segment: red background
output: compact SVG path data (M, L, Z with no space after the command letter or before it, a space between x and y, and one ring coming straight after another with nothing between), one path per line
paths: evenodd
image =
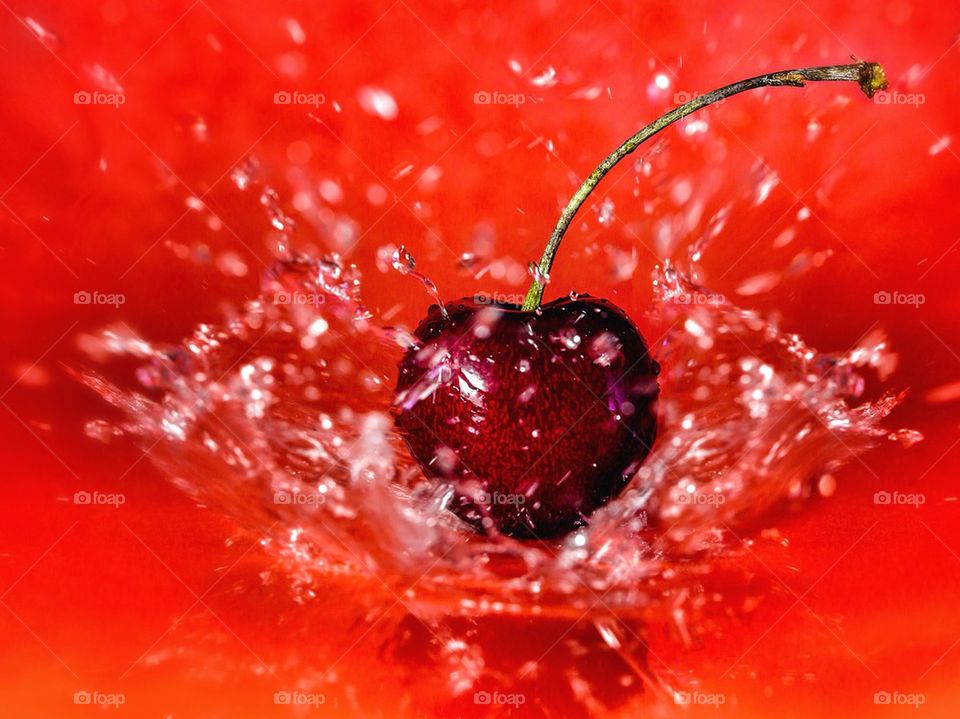
M296 687L301 658L337 666L340 686L322 711L329 715L432 715L444 705L436 687L410 684L384 657L378 631L362 638L368 608L389 600L344 582L309 607L291 606L282 586L261 587L257 573L270 563L252 535L180 494L125 440L104 446L83 436L84 421L109 415L102 403L63 372L84 362L75 338L119 317L150 339L177 341L199 321L216 321L222 301L254 296L267 252L262 208L223 176L252 150L289 209L291 142L309 143L309 168L345 190L335 210L356 218L363 237L347 256L365 271L364 299L377 314L401 302L396 320L412 326L428 304L410 279L375 269L377 247L405 243L446 297L520 289L455 270L478 222L495 228L498 253L524 263L538 255L560 205L571 192L570 172L583 177L613 146L668 107L673 91L697 92L769 69L844 61L851 54L885 63L894 90L924 95L920 107L871 104L851 88L813 87L734 99L709 113L711 144L671 141L671 174L714 189L712 210L752 192L759 157L781 178L766 203L734 212L725 241L707 256L712 288L731 295L744 278L786 265L799 246L836 251L825 265L744 303L782 315L782 324L822 350L844 351L873 326L885 328L902 361L890 384L911 390L889 425L919 428L927 439L909 450L887 443L838 473L838 493L776 523L790 546L746 553L741 561L768 585L756 610L721 623L691 650L651 631L657 655L676 672L728 697L721 714L797 716L907 711L873 704L874 691L923 692L925 716L954 716L958 708L960 553L955 481L959 464L957 402L930 403L929 390L960 380L957 120L960 10L948 4L885 0L871 6L818 2L731 3L429 4L412 0L367 4L172 2L146 8L118 0L77 4L14 1L0 9L2 163L0 167L0 315L3 333L0 522L0 686L9 716L66 716L93 709L72 703L76 690L124 693L126 716L285 716L271 694ZM547 295L575 289L608 296L639 317L648 298L653 223L639 212L630 168L618 168L600 190L614 200L620 221L569 235ZM244 279L174 259L165 240L236 251L251 269ZM74 105L74 92L94 87L88 69L98 63L120 79L127 101L120 109ZM603 256L587 252L591 241L639 250L634 282L612 282ZM523 653L530 641L549 645L569 627L545 623L501 634L499 651ZM389 122L362 111L355 90L366 83L388 89L400 108ZM273 92L295 88L327 96L313 120L302 108L274 106ZM125 492L123 509L77 507L68 500L77 489ZM791 223L802 199L815 212L789 250L773 250L769 242ZM476 90L496 90L543 97L518 108L474 105ZM924 493L922 508L877 507L871 497L878 490ZM124 293L122 309L73 305L81 289ZM924 293L921 309L874 305L879 290ZM201 212L183 213L190 194L200 195L228 227L213 232ZM526 81L551 65L561 74L557 88L534 88ZM565 716L547 692L524 712ZM390 198L378 208L364 198L369 183L383 182ZM24 22L29 16L61 38L45 46ZM431 163L444 171L436 189L416 182ZM296 46L283 20L297 17L307 39ZM648 90L658 72L672 83L665 97ZM603 88L593 102L569 96L588 85ZM826 127L815 143L805 137L813 117ZM195 136L196 118L205 119L209 140ZM306 68L295 80L282 73L291 63ZM531 74L521 79L507 65L512 58ZM423 134L426 119L437 118L440 130ZM556 157L533 140L552 139ZM314 232L317 246L332 248L330 239ZM943 136L954 144L932 154ZM407 162L415 172L393 178Z

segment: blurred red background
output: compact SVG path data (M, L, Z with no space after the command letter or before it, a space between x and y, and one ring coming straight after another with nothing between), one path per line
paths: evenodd
M280 585L262 586L257 575L270 561L244 528L181 495L124 439L103 445L84 436L84 422L111 414L100 400L68 377L63 368L85 365L76 338L119 318L152 340L178 341L198 322L218 320L223 302L253 297L269 255L262 207L230 181L230 172L252 152L290 213L303 168L324 182L325 211L299 231L321 248L342 251L365 272L364 299L374 312L412 327L429 302L410 279L377 270L377 248L405 243L447 299L484 291L522 292L521 282L485 276L482 287L456 263L483 233L494 233L497 253L521 266L538 257L561 204L607 151L672 104L673 98L781 67L841 63L852 54L885 64L893 91L920 98L910 104L871 104L851 86L777 90L730 101L706 114L710 144L670 129L669 175L705 193L709 212L740 199L724 241L706 256L710 286L731 296L748 277L787 266L800 247L836 253L821 267L739 302L782 317L782 325L824 351L844 351L875 326L887 331L901 362L889 384L911 390L888 424L920 429L927 439L909 450L888 442L838 473L837 494L774 522L790 546L745 553L742 563L769 587L755 610L732 613L689 649L652 627L653 670L692 677L727 700L717 715L885 714L906 709L875 704L875 692L922 694L924 716L954 716L958 710L960 533L957 517L960 267L957 131L960 10L955 5L889 0L869 6L824 2L718 3L429 3L172 2L146 7L115 0L82 4L13 0L0 11L3 159L0 165L0 315L4 332L0 420L5 474L0 505L0 681L7 716L67 716L94 709L74 704L75 691L123 693L128 716L286 716L272 693L296 687L304 661L335 666L339 685L320 712L332 716L461 715L484 709L449 703L424 678L400 672L375 631L364 637L372 608L391 603L368 585L335 584L312 607L293 606ZM670 186L637 184L629 167L615 170L583 216L609 195L619 220L572 231L560 254L547 295L575 289L608 296L638 318L649 298L647 277L656 260L657 219L671 208ZM585 629L547 621L522 627L477 625L504 656L550 645L565 632L591 646ZM249 270L237 278L175 257L168 242L235 254ZM584 712L546 680L519 714L565 716ZM615 280L607 257L587 250L597 242L638 253L633 280ZM121 107L75 104L75 92L112 92L107 73L123 88ZM125 494L121 509L75 506L76 490ZM878 490L923 493L921 508L875 506ZM478 90L536 96L519 107L474 104ZM750 206L761 162L780 179L764 204ZM275 105L274 92L323 93L318 108ZM877 291L923 293L922 307L876 305ZM122 308L73 304L80 291L124 294ZM787 249L772 244L805 205L813 212ZM396 101L373 112L364 108L362 87L380 88ZM352 237L333 233L337 217L357 220ZM190 196L202 197L207 209L189 209ZM650 215L638 210L646 199L659 203Z

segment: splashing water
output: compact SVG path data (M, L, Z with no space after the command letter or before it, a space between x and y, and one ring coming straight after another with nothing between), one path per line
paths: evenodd
M177 347L148 342L121 324L108 327L88 349L94 361L125 356L140 360L136 389L119 387L90 369L77 376L127 417L117 427L98 421L87 426L89 436L111 442L122 432L134 438L182 491L266 536L279 564L306 602L330 574L374 571L387 582L409 587L410 609L446 640L444 657L451 665L449 691L455 696L479 685L486 669L479 648L450 630L445 617L545 617L578 619L588 613L605 645L625 659L653 695L671 692L626 645L618 625L609 618L669 623L684 643L705 603L702 576L717 571L714 560L736 552L740 527L782 505L828 490L838 467L885 437L907 443L920 438L909 430L889 431L880 425L901 398L887 393L874 402L863 401L869 373L885 380L897 362L883 333L875 330L845 355L824 355L755 313L741 309L697 284L699 258L726 221L727 207L706 223L707 235L690 245L686 270L667 260L651 278L656 302L647 316L652 352L662 366L661 432L653 451L622 495L594 514L590 524L553 546L477 536L446 510L452 490L426 482L405 451L390 417L399 349L417 344L409 332L376 325L361 301L361 273L336 255L314 256L293 251L284 238L276 264L263 276L260 295L219 325L201 325ZM401 246L391 256L393 269L419 280L442 307L435 284L415 270L414 258ZM267 188L258 197L275 230L288 230L293 223L280 208L277 193ZM233 178L242 190L254 183L254 162ZM579 676L570 689L588 709L589 692ZM595 348L599 362L619 348ZM438 375L438 382L459 381L452 372ZM537 267L536 281L548 282ZM564 342L578 342L575 330Z
M393 253L392 262L392 267L398 272L403 275L408 275L420 281L431 297L435 300L440 311L444 318L448 316L444 303L434 282L426 276L416 271L416 263L415 259L412 255L405 247L402 246Z

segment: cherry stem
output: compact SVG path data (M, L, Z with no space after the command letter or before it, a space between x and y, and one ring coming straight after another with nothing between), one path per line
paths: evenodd
M763 87L789 86L803 87L807 81L856 81L868 98L888 86L884 71L880 64L869 62L859 62L853 64L816 67L788 70L766 74L737 82L699 96L665 114L640 130L607 156L582 184L564 208L550 237L538 266L542 277L548 277L559 245L575 215L593 190L611 169L648 139L676 121L702 108L742 92ZM540 306L545 285L535 279L527 293L522 307L523 311L534 311Z

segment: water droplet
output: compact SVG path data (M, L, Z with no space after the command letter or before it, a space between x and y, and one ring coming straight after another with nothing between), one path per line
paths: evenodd
M54 51L59 50L62 44L62 40L57 34L46 29L37 21L30 17L25 17L24 22L27 26L41 41L45 46Z
M610 367L621 355L621 342L613 333L607 332L602 332L590 342L589 349L589 354L594 364L603 367Z
M84 429L86 436L104 443L108 443L113 439L122 435L123 433L121 429L103 420L91 420L86 423Z
M578 348L582 342L582 338L574 327L562 328L557 334L550 338L559 343L567 349L574 350Z
M403 245L393 253L392 265L395 270L404 275L414 272L416 265L415 259Z
M612 199L608 198L604 198L598 209L598 222L604 226L608 226L612 224L615 218L615 205Z
M413 277L421 282L431 296L435 299L441 315L445 318L449 316L444 303L434 282L424 275L415 270L416 264L414 257L404 246L400 246L393 254L392 263L393 268L401 274Z
M396 100L389 92L381 88L372 86L363 86L357 90L357 98L363 110L369 114L387 121L392 121L397 117L399 110Z
M776 173L771 170L766 169L763 175L757 184L754 199L754 205L758 206L764 203L769 197L773 189L779 184L780 180Z
M770 291L780 284L782 278L780 273L774 272L768 272L756 275L745 280L737 287L736 292L742 296L752 296Z
M554 67L548 66L541 74L531 78L530 82L534 87L547 88L555 86L557 83L557 73Z
M393 179L398 180L409 175L413 170L415 166L411 163L405 163L395 170L392 175Z
M549 274L543 272L538 264L531 261L528 266L527 271L529 276L535 283L541 287L543 287L550 282Z
M950 147L952 141L950 136L943 136L936 141L929 149L929 154L934 157Z
M258 167L257 161L253 157L248 157L233 169L230 176L236 187L242 191L247 189L255 177Z
M299 21L293 18L289 18L285 20L284 25L292 41L298 45L303 45L306 39L305 33Z
M534 396L537 389L535 385L531 385L522 391L518 397L518 401L521 403L525 403L530 401Z

